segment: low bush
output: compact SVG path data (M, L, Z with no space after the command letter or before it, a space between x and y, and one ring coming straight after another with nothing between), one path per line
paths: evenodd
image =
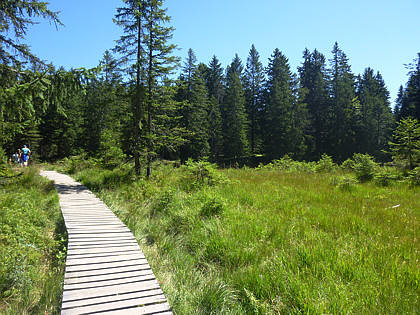
M416 167L416 168L409 172L408 175L408 180L411 186L420 186L420 167Z
M186 172L181 181L183 188L187 190L191 190L199 188L205 185L209 186L213 186L217 184L227 183L228 181L226 177L218 170L216 165L206 161L201 161L195 162L189 159L182 168Z
M331 179L330 183L342 191L353 191L356 187L357 182L353 177L345 176L336 176Z
M373 157L367 154L363 154L357 153L353 155L353 162L354 160L353 169L357 178L360 182L364 182L372 180L379 165L375 162Z
M337 165L333 162L332 157L326 154L323 154L321 158L317 163L315 167L316 172L329 172L333 171L336 167Z

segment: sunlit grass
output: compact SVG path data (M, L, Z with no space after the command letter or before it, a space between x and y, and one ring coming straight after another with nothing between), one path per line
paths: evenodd
M62 286L65 254L62 254L65 240L65 233L62 216L58 206L58 199L53 184L37 175L37 170L33 168L24 169L22 176L15 173L16 177L8 179L0 185L0 314L59 314Z
M419 188L410 188L406 183L396 183L387 187L380 187L372 183L359 184L349 181L337 186L343 173L283 172L275 170L229 169L220 172L229 180L210 185L195 186L187 182L193 180L188 169L175 169L168 165L160 165L151 180L134 180L129 170L102 171L92 168L77 175L86 184L95 189L136 235L176 314L286 314L293 313L416 314L420 308L419 301L419 223L420 207Z

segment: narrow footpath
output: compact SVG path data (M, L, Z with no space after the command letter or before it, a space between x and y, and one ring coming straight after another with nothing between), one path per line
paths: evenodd
M106 205L84 186L75 181L71 177L52 171L42 171L41 175L53 180L59 195L60 204L68 234L68 247L65 271L61 315L86 314L156 314L163 315L172 314L170 307L148 263L131 232L113 213Z

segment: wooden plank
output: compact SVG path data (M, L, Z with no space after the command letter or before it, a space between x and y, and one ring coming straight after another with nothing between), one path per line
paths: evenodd
M134 270L123 272L114 273L108 274L103 274L80 277L65 278L64 280L64 284L70 284L87 283L91 283L100 281L104 281L120 279L125 279L134 277L139 276L144 276L149 275L154 273L149 269L145 269L143 270Z
M103 263L100 265L85 265L82 267L79 265L66 265L66 266L65 272L78 271L98 270L105 269L119 267L132 266L137 264L139 265L143 265L147 264L147 260L144 258L138 258L140 259L129 260L110 262Z
M161 289L150 289L152 290L140 291L134 292L116 296L117 295L101 297L85 299L72 301L64 302L62 306L62 310L67 310L72 308L88 306L104 303L111 303L120 300L126 300L138 298L144 298L146 297L162 295L163 293Z
M68 244L68 249L73 249L94 248L101 248L111 246L119 246L138 245L136 241L137 240L131 239L129 240L119 240L121 241L114 240L95 242L77 242L75 241L70 244Z
M129 278L123 278L104 280L93 282L78 283L68 284L64 284L63 289L64 291L71 290L77 290L95 288L100 288L108 286L119 285L131 283L143 282L146 281L155 280L155 277L153 273L150 273L146 275L137 276L133 276Z
M150 281L145 281L133 283L101 287L102 288L95 288L75 290L68 290L63 292L63 301L71 301L79 299L84 299L97 297L110 296L127 293L139 291L145 291L159 288L159 283L155 280L148 280Z
M77 255L69 256L67 257L66 262L66 266L85 265L94 265L113 262L125 261L129 261L137 259L143 259L145 258L143 254L139 252L135 252L137 253L130 254L126 254L122 253L114 255L109 255L100 257L88 258L78 258Z
M108 253L121 252L125 252L134 250L139 251L139 249L138 245L132 244L131 245L117 246L110 246L99 248L77 249L69 248L67 251L67 255L78 255L85 254Z
M140 315L157 314L161 315L162 313L166 311L170 314L172 314L170 311L171 309L168 303L160 303L162 304L157 304L146 306L134 308L129 308L117 310L112 310L112 313L106 312L108 311L95 313L98 314L102 314L123 315L135 315L139 314Z
M83 306L77 307L72 309L68 309L62 310L61 315L71 314L85 314L101 312L110 312L107 314L112 314L114 310L131 309L139 307L139 315L145 307L152 304L160 304L166 301L164 294L158 295L153 295L145 297L139 297L128 299L124 299L117 301L109 301L99 304Z
M121 266L112 268L102 269L86 270L66 271L65 275L65 279L67 279L78 278L83 279L83 277L98 276L109 276L111 277L112 275L126 272L135 271L140 271L151 270L150 266L148 265L146 261L143 265L136 265L136 264L128 266Z

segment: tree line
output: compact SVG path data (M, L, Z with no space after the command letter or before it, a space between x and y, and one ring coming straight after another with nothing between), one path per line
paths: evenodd
M389 144L399 121L409 117L420 120L420 53L410 68L409 77L405 87L401 86L394 110L392 110L388 91L380 72L367 67L362 74L354 75L345 52L335 42L329 59L317 50L304 50L301 64L295 74L291 70L288 59L279 49L275 49L264 66L253 44L244 63L236 54L225 70L215 55L208 63L198 62L192 48L183 62L173 55L175 45L170 43L173 30L161 0L126 0L117 11L114 21L124 32L113 49L105 52L97 67L90 69L57 69L34 56L26 46L13 42L18 38L24 39L26 28L32 21L28 18L29 12L60 24L57 14L48 10L44 3L36 1L17 1L4 3L0 9L6 18L1 21L0 36L0 123L1 147L9 154L23 143L29 144L39 159L54 160L84 152L97 156L108 166L116 165L128 157L133 157L137 174L144 166L147 175L151 175L151 163L155 158L178 159L184 162L188 159L207 159L222 165L254 164L280 158L286 154L297 160L317 160L325 153L342 162L357 152L370 154L380 161L389 161ZM15 39L6 38L5 33L15 30Z

